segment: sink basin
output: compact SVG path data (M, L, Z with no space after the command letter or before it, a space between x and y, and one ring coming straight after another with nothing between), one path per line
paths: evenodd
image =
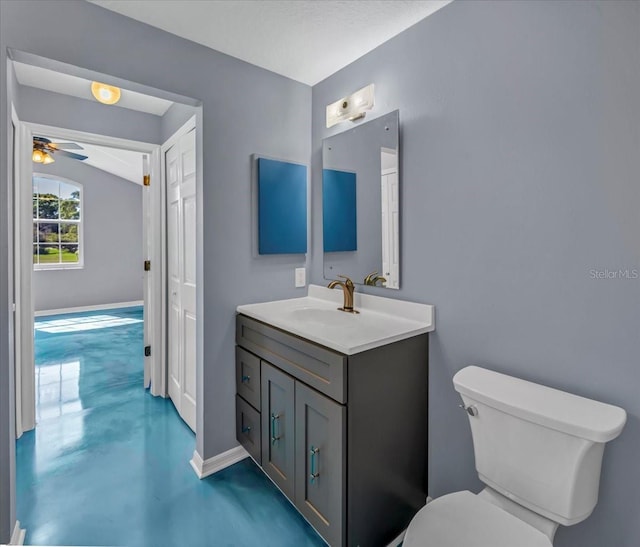
M354 307L361 313L353 314L337 310L343 303L343 292L310 284L307 297L237 306L237 312L348 355L353 354L434 330L433 306L358 293L354 294Z
M295 320L303 322L313 323L326 328L329 327L343 328L348 327L357 327L356 323L358 314L343 312L336 308L330 309L323 308L303 307L304 308L293 309L291 313Z

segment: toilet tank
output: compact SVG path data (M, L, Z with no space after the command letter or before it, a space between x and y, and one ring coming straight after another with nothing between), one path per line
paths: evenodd
M626 421L626 412L621 408L578 396L475 366L470 366L458 371L453 380L456 391L460 393L466 408L473 407L469 413L477 470L482 481L508 498L553 521L565 525L571 525L586 519L592 512L597 502L604 444L619 435Z

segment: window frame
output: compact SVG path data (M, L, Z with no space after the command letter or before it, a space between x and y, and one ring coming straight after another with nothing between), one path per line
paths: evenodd
M84 269L84 185L74 180L48 173L32 172L32 197L33 195L33 182L34 178L43 178L64 183L76 187L80 192L79 200L80 206L80 219L76 221L67 219L40 219L34 218L32 213L32 226L43 220L52 223L57 223L59 227L61 223L70 223L77 224L78 228L78 246L79 258L78 262L42 263L32 263L33 271L72 270L77 270ZM33 242L33 236L31 236L33 255L33 245L38 244Z

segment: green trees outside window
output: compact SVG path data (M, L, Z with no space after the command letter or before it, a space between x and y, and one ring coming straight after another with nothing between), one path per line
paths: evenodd
M48 176L34 175L33 180L33 261L35 269L46 269L47 267L78 266L82 264L81 249L81 187L69 181L63 181Z

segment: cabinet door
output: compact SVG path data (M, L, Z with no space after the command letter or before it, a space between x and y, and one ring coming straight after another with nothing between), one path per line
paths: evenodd
M294 379L267 363L262 361L261 365L262 409L262 468L291 500L294 498Z
M345 529L345 517L346 445L345 436L346 408L296 381L296 505L299 510L331 546L344 545Z
M255 460L259 464L261 464L261 430L260 413L258 412L240 396L236 394L236 438Z

